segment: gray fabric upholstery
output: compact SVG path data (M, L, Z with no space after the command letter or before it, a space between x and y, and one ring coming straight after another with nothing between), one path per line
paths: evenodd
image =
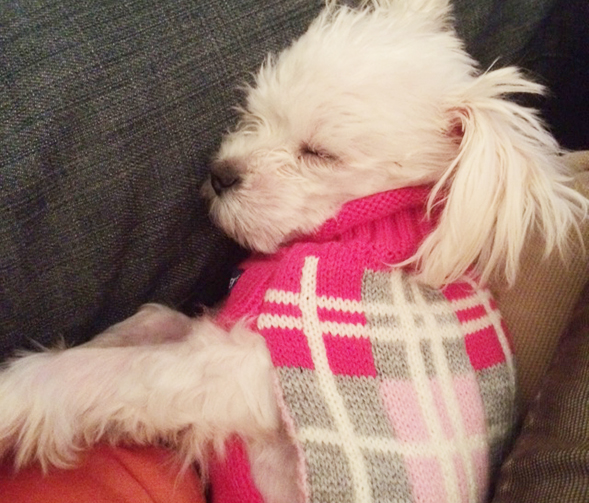
M549 91L544 98L539 99L531 105L542 110L545 119L561 144L569 150L589 150L589 2L585 0L558 0L531 40L521 51L517 62L530 71L537 79L548 87Z
M485 69L491 66L504 66L523 63L521 53L523 48L527 46L536 34L543 21L548 17L556 1L552 0L453 0L457 31L467 43L468 50L475 59L481 63L481 67Z
M81 342L108 325L132 313L144 301L161 301L176 306L214 303L223 293L230 262L238 259L236 248L211 227L197 190L207 172L207 162L235 115L231 107L241 98L237 88L262 61L268 50L278 50L303 31L320 6L319 1L281 0L220 2L216 0L182 1L61 0L43 1L18 0L1 3L0 98L0 355L5 356L15 347L29 346L32 339L47 345L62 335L70 344Z

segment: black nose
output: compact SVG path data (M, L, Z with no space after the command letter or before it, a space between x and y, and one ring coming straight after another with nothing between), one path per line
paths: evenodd
M231 163L224 161L219 161L214 163L210 174L211 180L211 184L216 194L219 196L229 189L237 187L241 181L241 178L236 169Z

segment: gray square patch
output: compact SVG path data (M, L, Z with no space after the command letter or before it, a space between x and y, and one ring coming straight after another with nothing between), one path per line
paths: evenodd
M438 289L427 286L428 285L418 284L418 289L423 299L427 304L431 304L443 302L446 302L446 299L442 292Z
M367 323L370 328L385 329L390 330L399 328L399 323L398 319L395 315L391 314L377 314L365 313Z
M472 366L471 364L465 348L464 339L460 338L461 339L443 339L443 345L445 354L448 364L449 369L452 375L463 375L472 371Z
M380 503L409 503L413 502L411 488L403 459L401 455L376 452L365 451L364 455L366 466L370 479L373 501Z
M427 377L431 379L436 376L436 369L434 360L433 353L431 346L431 341L423 338L420 342L420 348L426 372Z
M314 503L355 503L355 494L350 469L346 455L340 447L323 443L308 442L305 446L305 451L307 455L307 471L311 490L310 501Z
M390 274L387 272L381 272L366 270L364 273L362 283L362 301L365 303L379 303L394 304L394 300L392 295L392 291L390 281Z
M434 317L438 326L443 327L450 325L460 326L460 323L455 313L453 311L448 313L435 313Z
M481 370L476 373L477 379L480 389L488 425L493 426L511 424L513 420L514 414L513 406L510 388L510 374L507 366L505 363Z
M410 304L415 304L416 298L415 300L415 295L413 289L413 282L410 281L408 275L403 275L402 280L403 291L406 302Z
M401 341L372 341L372 347L373 357L378 375L382 377L391 378L402 380L406 380L410 378L410 374L406 346L405 342Z
M313 370L296 368L281 367L277 369L280 375L282 391L286 402L290 404L290 411L297 424L302 428L310 426L333 430L333 420L331 415L318 386L316 374Z
M376 437L385 437L390 438L393 433L379 393L379 381L371 377L343 376L336 376L338 389L344 400L347 412L357 435Z

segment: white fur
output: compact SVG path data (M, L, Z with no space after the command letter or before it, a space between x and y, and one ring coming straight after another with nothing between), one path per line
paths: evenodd
M267 59L249 91L239 126L225 138L217 158L218 165L228 165L239 174L240 183L218 196L208 182L202 192L210 199L212 216L225 231L244 245L263 252L272 252L296 235L312 232L349 200L392 189L427 183L436 185L429 206L443 203L439 225L408 262L418 266L418 279L435 287L454 280L473 267L485 282L493 273L514 281L522 247L531 228L538 225L546 238L546 250L566 248L569 231L587 211L587 202L566 185L568 177L559 159L559 148L533 112L504 99L510 93L541 93L542 89L511 68L480 73L451 28L448 2L441 0L373 0L358 11L330 2L308 32L281 55ZM293 448L283 434L272 389L272 366L262 338L239 324L227 332L205 317L195 321L161 306L150 305L82 347L25 356L10 363L0 374L0 454L14 450L17 467L36 459L44 466L72 466L79 451L100 440L141 443L164 443L176 446L188 463L197 460L205 466L210 448L220 449L228 435L240 434L248 444L254 479L269 502L292 501L295 476Z

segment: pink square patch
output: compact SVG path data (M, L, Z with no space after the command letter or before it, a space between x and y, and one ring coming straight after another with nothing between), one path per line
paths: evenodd
M419 502L427 502L446 503L448 500L444 482L444 478L439 460L435 458L417 457L407 459L408 474L412 484L414 501Z
M320 307L317 310L317 314L320 322L325 322L346 323L356 325L366 325L366 319L364 313L360 312L348 312L337 309L332 309Z
M501 363L505 361L505 356L495 328L490 326L476 332L469 334L465 337L465 347L471 363L475 370L485 369Z
M473 295L473 290L472 286L467 283L453 283L444 288L443 292L446 298L451 301L455 300L459 300L467 298Z
M409 443L414 442L424 442L430 439L430 434L427 428L414 384L410 381L386 380L381 385L380 392L390 421L397 436L401 441Z
M334 336L325 334L323 337L327 356L330 367L333 373L337 375L360 376L366 376L375 377L376 373L370 339L362 337L346 337Z
M261 329L261 334L265 339L269 351L272 357L273 364L277 367L298 367L310 369L314 369L314 365L306 337L300 330L292 329Z
M465 431L470 436L479 435L485 433L485 414L479 387L476 379L473 374L469 374L456 377L453 381L454 388L462 418Z
M483 305L478 305L462 310L456 311L456 315L460 323L464 323L482 318L487 315L487 311Z

